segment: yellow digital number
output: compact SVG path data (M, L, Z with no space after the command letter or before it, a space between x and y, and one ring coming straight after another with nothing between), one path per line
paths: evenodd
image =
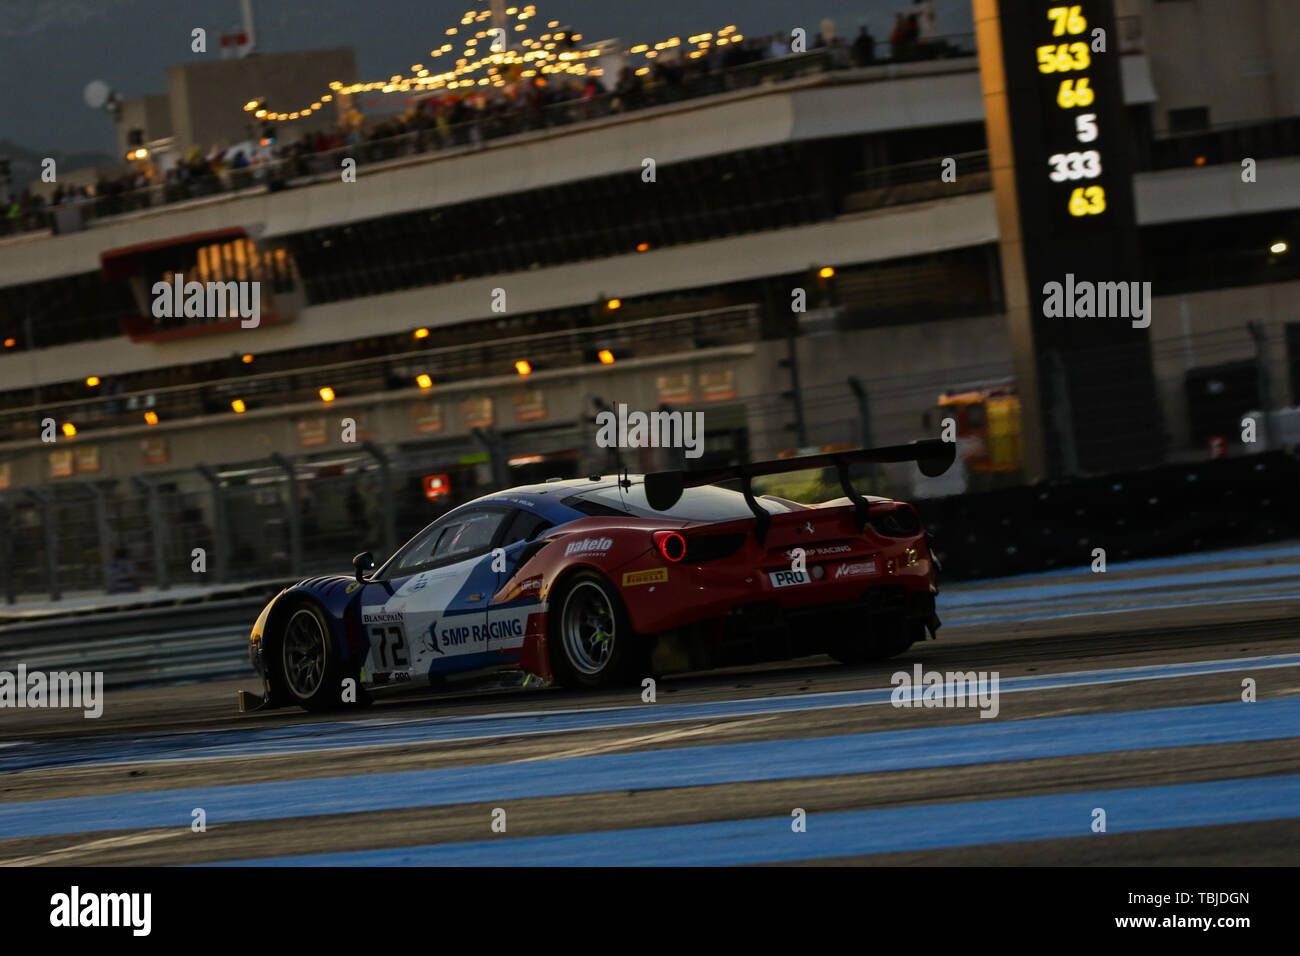
M1046 74L1088 69L1090 62L1089 47L1085 44L1079 42L1071 44L1053 44L1037 47L1037 55L1040 72Z
M1094 91L1090 88L1088 77L1081 77L1076 80L1062 80L1058 91L1057 102L1062 109L1091 106L1095 97Z
M1073 190L1069 202L1069 211L1072 216L1077 217L1100 214L1106 210L1104 187L1096 186L1080 187Z
M1081 15L1081 5L1074 5L1050 8L1047 13L1048 18L1054 22L1053 36L1061 36L1066 34L1075 35L1082 33L1087 27L1087 20Z

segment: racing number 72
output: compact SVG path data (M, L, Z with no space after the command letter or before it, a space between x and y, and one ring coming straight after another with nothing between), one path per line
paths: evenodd
M410 665L406 652L403 632L401 627L395 626L383 627L371 627L371 642L377 653L379 668L388 668ZM390 647L388 639L391 634L393 639ZM391 662L387 659L391 650Z

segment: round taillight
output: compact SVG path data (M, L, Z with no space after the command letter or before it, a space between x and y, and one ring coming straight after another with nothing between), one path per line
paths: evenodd
M679 562L685 557L686 545L684 538L676 532L666 531L662 531L654 533L654 541L657 548L665 559L671 562Z

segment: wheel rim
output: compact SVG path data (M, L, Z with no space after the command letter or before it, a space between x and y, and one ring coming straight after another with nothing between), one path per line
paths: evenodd
M326 654L325 636L316 615L306 609L300 609L291 617L282 642L283 673L291 691L301 698L311 698L320 687L324 677Z
M607 665L612 655L615 641L615 618L612 605L603 588L593 582L581 582L571 590L565 600L562 616L562 636L566 657L575 669L586 675L598 675Z

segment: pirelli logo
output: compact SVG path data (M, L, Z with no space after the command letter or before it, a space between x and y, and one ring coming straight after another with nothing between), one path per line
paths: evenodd
M624 572L621 583L624 587L647 584L666 582L668 578L668 568L663 568L640 571Z

